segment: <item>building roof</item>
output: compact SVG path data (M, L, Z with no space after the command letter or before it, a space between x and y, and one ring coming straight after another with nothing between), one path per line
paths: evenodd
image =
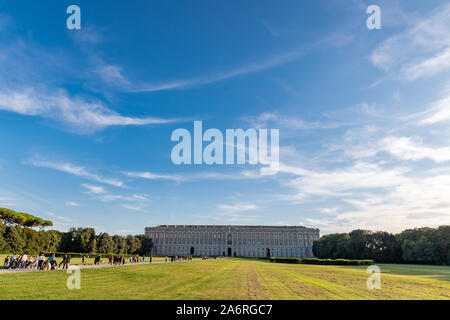
M279 226L257 225L159 225L157 226L144 228L147 229L178 229L176 230L185 229L224 229L228 228L235 229L303 229L313 231L317 231L320 229L314 228L308 228L304 226Z

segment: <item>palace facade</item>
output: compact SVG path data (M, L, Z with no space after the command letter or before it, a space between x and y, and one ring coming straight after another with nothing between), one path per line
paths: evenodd
M145 228L145 233L153 242L153 255L179 255L253 257L297 257L302 258L313 257L312 249L313 241L319 240L319 229L308 228L301 226L236 226L214 225L162 225L158 226Z

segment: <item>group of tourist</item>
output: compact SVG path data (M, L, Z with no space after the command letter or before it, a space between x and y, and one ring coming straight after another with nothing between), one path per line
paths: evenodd
M212 257L206 256L202 256L201 258L202 260L215 259L222 259L226 257L224 256L216 256Z
M63 269L67 269L70 265L71 255L66 253L59 265L56 260L55 254L50 255L49 257L45 257L43 253L34 256L32 255L28 256L25 252L21 254L16 256L15 254L9 255L4 259L3 269L14 269L18 270L23 269L46 270Z
M13 269L18 270L22 269L43 270L48 270L65 269L69 268L70 264L72 258L70 254L65 254L62 260L59 264L56 260L56 254L51 254L48 258L42 252L38 255L28 255L25 253L18 255L13 254L7 256L4 261L3 269ZM110 255L108 258L108 265L121 265L146 262L147 257L150 264L153 259L152 255L148 256L128 256L128 257L116 255ZM192 256L165 256L165 262L192 261ZM106 263L102 259L102 255L96 255L94 259L94 265L98 265ZM84 255L81 258L81 264L86 266L88 257L90 256ZM209 257L204 256L201 260L205 260Z
M143 257L137 256L128 256L130 257L112 255L108 257L108 264L113 265L121 265L135 263L140 263L145 262L146 256L144 255ZM94 264L97 265L104 262L105 261L101 260L101 256L99 255L98 254L94 260ZM149 262L152 263L153 258L150 254L149 258Z
M170 262L185 261L192 261L192 256L169 256L171 257L165 256L165 263L167 263L170 259Z

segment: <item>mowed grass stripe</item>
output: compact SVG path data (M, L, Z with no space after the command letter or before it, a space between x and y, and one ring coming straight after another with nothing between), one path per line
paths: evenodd
M450 276L445 276L446 273L450 275L446 270L450 272L450 267L446 266L427 266L405 265L379 264L381 272L381 286L386 290L374 290L369 292L378 299L382 298L389 299L400 294L402 299L416 299L421 297L429 299L446 299L450 298ZM367 278L366 268L360 267L338 267L341 271L349 276L359 274L361 278ZM359 273L354 271L359 269ZM417 273L418 268L421 272ZM392 269L394 273L390 273Z
M209 261L196 262L202 266L195 266L195 269L190 270L190 266L182 267L183 270L176 270L181 274L179 281L173 280L176 284L165 290L161 294L162 299L208 299L214 293L215 285L233 266L233 264L227 263L220 263L211 260ZM192 273L192 275L188 280L183 281L181 276L187 272Z
M356 287L350 287L347 285L340 284L336 280L343 276L341 274L331 273L325 269L320 273L320 278L316 275L308 275L307 272L312 266L298 265L283 265L267 263L267 268L272 270L272 275L278 277L280 281L284 281L293 290L297 293L297 297L304 299L370 299L370 295ZM366 277L360 281L365 287L367 277ZM319 268L323 266L313 266ZM351 279L345 279L348 281Z
M289 281L285 281L284 277L278 273L274 272L274 271L267 268L262 271L260 270L260 274L261 280L265 287L268 288L270 295L272 299L285 300L292 300L305 299L304 295L299 295L297 290L293 287ZM307 285L299 284L302 288L301 287L301 292L306 292L310 290Z
M432 279L385 273L381 274L381 290L367 290L366 280L369 276L364 269L328 266L292 265L277 269L277 273L285 274L289 278L320 287L327 293L329 298L350 299L449 299L450 287L447 281L437 281Z
M199 293L197 291L188 289L192 284L203 283L205 278L212 277L219 274L229 267L227 264L207 263L207 261L195 261L197 262L176 263L153 265L154 269L149 272L149 270L138 270L143 273L139 275L141 282L144 275L146 281L144 285L131 295L130 299L199 299L195 296ZM125 286L129 281L127 280L124 285Z
M199 277L191 280L176 288L171 292L172 296L182 299L214 299L269 299L268 290L260 285L257 274L252 270L250 265L241 260L229 260L225 265L220 261L205 261L206 266L210 267L219 264L221 267L203 274Z

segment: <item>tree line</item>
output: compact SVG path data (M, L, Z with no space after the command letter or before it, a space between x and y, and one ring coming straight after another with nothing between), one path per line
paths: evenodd
M47 226L52 226L52 221L41 219L28 214L16 212L10 209L0 208L0 253L26 252L24 253L54 252L100 253L129 254L140 254L138 255L150 254L153 245L151 239L143 235L127 235L126 237L119 235L110 235L107 233L96 234L94 228L72 228L66 232L62 232L55 230L42 230ZM36 226L40 230L35 230Z
M345 259L372 259L376 262L395 263L416 263L450 265L450 226L440 226L437 228L431 228L425 227L405 230L397 234L393 234L381 231L375 232L360 229L351 231L350 233L338 233L325 235L313 243L313 252L315 256L319 258L336 259L340 258Z

